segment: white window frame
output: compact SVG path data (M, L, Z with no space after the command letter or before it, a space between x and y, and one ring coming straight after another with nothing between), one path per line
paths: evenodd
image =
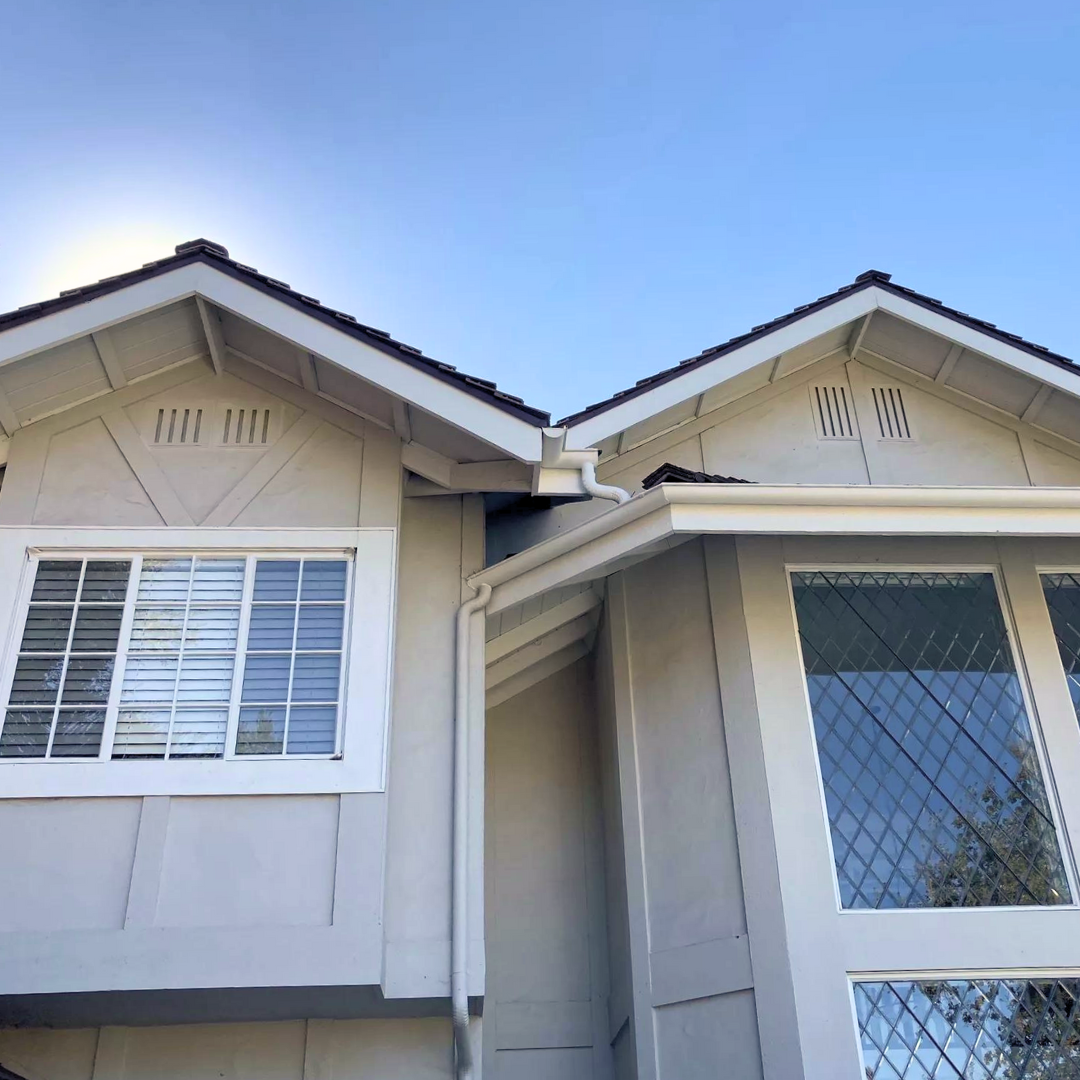
M154 529L38 528L0 530L0 628L5 644L0 683L6 704L39 559L130 558L132 567L101 747L97 758L0 758L0 798L261 793L265 794L384 791L389 716L397 540L393 529ZM109 755L115 730L138 579L139 558L171 555L248 558L224 755L220 758L112 759ZM331 558L335 556L349 560L335 752L331 755L237 755L235 747L255 559L261 558Z
M926 978L1063 977L1080 972L1080 913L1074 854L1080 833L1080 784L1067 781L1080 775L1080 731L1057 650L1038 575L1080 565L1080 541L977 537L790 537L746 537L737 540L739 569L776 856L776 870L804 1080L830 1080L864 1075L852 982ZM833 853L790 583L791 570L900 570L993 571L1047 785L1072 894L1072 904L1047 907L840 910ZM783 987L765 970L754 986L764 1008Z
M854 987L860 983L958 981L999 980L1019 981L1080 979L1080 967L1059 969L1000 969L950 970L936 969L917 971L889 972L878 972L850 979L848 984L851 1015L857 1037L860 1068L859 1079L868 1075L858 1018Z

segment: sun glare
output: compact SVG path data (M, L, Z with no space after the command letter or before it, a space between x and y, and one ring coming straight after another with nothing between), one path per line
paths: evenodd
M44 298L55 295L64 290L93 283L101 279L138 268L145 263L173 254L175 244L194 238L180 235L175 230L158 225L140 224L112 227L69 239L63 246L53 251L44 263L34 291Z

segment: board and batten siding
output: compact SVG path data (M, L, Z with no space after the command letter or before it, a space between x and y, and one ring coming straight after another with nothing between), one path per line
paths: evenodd
M446 1080L452 1069L450 1022L442 1017L386 1020L303 1020L236 1024L232 1023L146 1027L83 1028L58 1031L23 1029L0 1031L0 1061L31 1080L251 1080Z
M0 529L144 527L198 529L391 529L396 537L398 601L386 789L263 793L247 788L210 795L168 793L80 798L6 798L0 789L0 852L8 885L0 899L0 1010L22 1029L0 1033L0 1061L30 1077L131 1078L153 1076L320 1077L446 1076L452 1040L444 1003L449 991L449 843L454 622L465 576L483 565L482 506L477 498L402 500L399 439L385 430L243 362L219 377L197 360L16 431L0 500ZM201 1019L365 1015L433 1015L432 1020L334 1020L199 1028L167 1027L195 1014ZM203 416L199 442L161 444L157 420L175 409ZM221 446L225 409L259 410L253 444ZM192 995L229 987L228 1017ZM370 994L333 999L333 987L370 988ZM114 1016L146 1027L94 1029ZM271 988L288 988L289 1002L264 996ZM483 991L482 941L474 991ZM34 1029L44 1022L71 1030ZM167 777L171 762L154 762Z
M609 1028L618 1080L697 1080L721 1075L736 1080L760 1080L762 1072L741 850L752 839L738 830L724 711L721 698L702 542L696 539L609 578L607 610L599 647L599 692L611 984Z

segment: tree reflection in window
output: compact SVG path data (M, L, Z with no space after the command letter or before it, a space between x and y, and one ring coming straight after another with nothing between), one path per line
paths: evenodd
M855 996L866 1080L1075 1080L1080 1074L1080 979L984 979L910 982L855 983Z
M992 575L988 573L794 572L793 590L841 898L844 908L1052 905L1070 902L1070 894L1032 732Z

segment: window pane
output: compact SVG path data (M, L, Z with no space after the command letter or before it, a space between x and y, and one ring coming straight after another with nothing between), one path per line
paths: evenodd
M300 564L298 560L267 560L261 559L257 562L254 586L253 600L257 602L294 601L297 596Z
M241 708L240 714L236 750L237 754L280 754L282 750L286 711L284 707Z
M297 655L293 677L292 701L311 701L332 702L337 700L340 665L340 656L335 654Z
M328 754L334 751L336 728L336 707L295 706L290 710L288 733L288 754Z
M223 753L228 717L228 709L178 709L174 717L169 753L171 757L218 757Z
M208 607L202 608L192 606L189 612L185 643L185 650L207 650L228 651L236 648L240 612L239 607Z
M245 668L242 698L243 702L283 702L287 699L290 663L291 657L287 655L263 656L248 655Z
M109 696L115 660L111 657L82 657L72 656L69 660L61 700L62 704L106 703Z
M183 607L149 607L138 604L134 615L129 648L133 651L178 651L180 646L185 613Z
M239 602L242 597L245 563L244 559L218 559L198 558L196 562L191 597L193 603L206 603L216 601L226 601Z
M45 757L53 716L53 711L15 710L9 709L6 714L0 739L0 757L34 757L41 758Z
M875 572L793 573L794 596L842 903L847 908L931 907L1059 904L1069 902L1069 890L1032 734L992 576L985 573L889 573Z
M1044 592L1075 711L1080 720L1080 575L1068 574L1044 574L1042 578Z
M252 607L248 641L248 650L291 650L293 643L293 634L296 609L294 605L270 605Z
M309 560L304 561L301 601L342 601L345 597L346 574L347 564L342 560Z
M71 648L76 652L116 652L123 613L123 608L119 606L107 607L91 607L80 604L76 619Z
M91 560L87 562L81 595L82 601L106 601L121 602L125 600L130 567L129 561L113 561Z
M321 606L309 606L305 605L300 608L299 622L296 645L298 649L340 649L342 645L344 607L339 605Z
M178 663L175 657L133 657L128 659L125 671L121 700L125 703L144 703L171 702L174 696Z
M216 656L210 657L186 656L181 660L177 702L228 702L231 688L234 661L232 656Z
M81 560L43 560L38 563L32 595L32 601L58 602L75 600L82 566Z
M31 605L28 610L20 652L64 652L67 647L71 621L74 609L70 606L41 606Z
M144 558L139 582L138 597L139 601L166 602L183 602L187 599L190 581L192 562L191 558Z
M112 758L163 758L165 753L170 722L170 709L122 709L119 713L112 752Z
M105 718L105 709L72 710L62 709L59 714L50 757L97 757L99 753Z
M982 979L921 982L856 983L854 989L866 1077L882 1080L1064 1080L1080 1076L1080 979Z
M59 688L63 665L63 658L29 657L18 659L9 698L9 703L50 705L55 703Z

